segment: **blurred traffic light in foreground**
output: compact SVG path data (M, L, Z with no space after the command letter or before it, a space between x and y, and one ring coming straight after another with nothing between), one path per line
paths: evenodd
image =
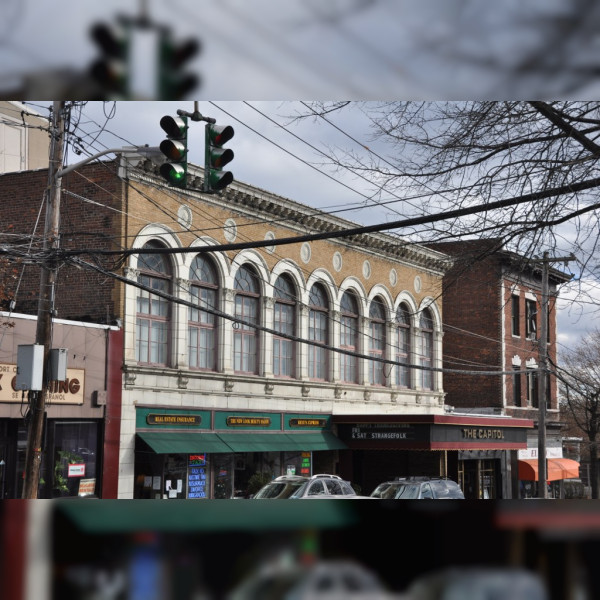
M348 0L344 2L321 2L305 0L200 3L189 0L105 0L101 3L79 3L75 11L71 2L33 3L5 0L0 35L0 98L17 100L62 99L151 99L176 100L185 97L231 99L377 99L393 97L407 99L512 99L572 97L576 99L597 98L600 76L597 66L597 32L600 25L600 5L589 0L484 3L479 0L422 0L416 4L391 0ZM61 25L68 15L68 26Z
M600 577L596 565L600 542L600 510L590 501L444 501L280 501L276 500L152 501L57 500L53 501L6 501L0 504L0 574L4 593L13 600L77 600L90 598L106 600L196 600L212 598L230 600L327 600L334 599L473 600L592 600L600 597Z

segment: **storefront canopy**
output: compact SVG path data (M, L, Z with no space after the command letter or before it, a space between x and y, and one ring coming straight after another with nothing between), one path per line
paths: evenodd
M561 458L555 458L553 459L547 459L547 481L551 481L574 478L579 478L579 463L571 459ZM524 459L518 461L518 471L520 480L534 481L538 481L538 459Z
M330 432L324 431L305 433L242 433L158 432L139 432L138 436L143 440L158 454L224 453L239 452L302 451L311 451L343 449L348 447Z
M215 433L164 432L157 431L155 432L141 432L137 435L143 440L158 454L183 454L206 453L227 453L232 451Z

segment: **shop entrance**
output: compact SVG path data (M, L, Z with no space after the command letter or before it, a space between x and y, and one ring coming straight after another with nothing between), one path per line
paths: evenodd
M459 484L463 490L466 499L496 499L501 497L499 484L500 462L498 459L484 459L482 460L463 460L459 461Z

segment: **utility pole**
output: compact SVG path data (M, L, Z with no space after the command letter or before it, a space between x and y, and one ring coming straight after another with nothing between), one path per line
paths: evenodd
M52 329L52 320L54 312L54 294L57 271L57 265L54 258L49 263L45 263L41 269L36 336L36 344L44 345L43 378L42 391L29 391L30 399L30 422L28 431L22 499L37 499L42 455L42 444L47 386L48 361L50 352ZM61 189L61 178L56 175L62 167L64 152L64 101L54 101L53 106L50 153L48 175L48 185L46 191L46 217L44 235L44 251L59 248L59 228Z
M545 251L542 258L532 262L542 262L542 290L540 336L538 342L539 354L538 379L538 497L544 499L548 497L547 489L546 422L547 401L549 378L548 359L549 287L549 266L551 262L563 262L566 266L568 262L575 260L574 256L559 258L550 258L549 253Z

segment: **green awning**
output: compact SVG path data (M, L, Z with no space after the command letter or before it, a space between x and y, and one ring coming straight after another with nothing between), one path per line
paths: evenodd
M259 452L280 451L311 451L344 449L348 447L330 432L318 431L319 432L301 433L218 433L219 437L236 452L248 452L255 451Z
M157 432L139 432L137 435L143 440L158 454L181 454L204 453L231 453L232 449L214 433L208 432L188 432L184 431L176 432Z
M280 502L276 500L251 500L243 501L221 500L174 500L153 502L144 500L125 501L121 500L94 500L73 498L67 502L62 500L52 501L54 511L68 519L68 523L61 522L61 530L70 525L83 532L93 534L118 534L136 532L164 532L172 534L185 534L213 532L217 534L240 531L253 532L262 536L267 529L285 531L333 528L349 528L361 522L357 504L332 500L321 500L317 502Z
M330 432L324 431L301 433L277 433L251 432L235 433L221 432L217 433L209 432L157 432L138 432L138 436L145 442L158 454L220 453L241 452L309 451L347 449L347 445Z

